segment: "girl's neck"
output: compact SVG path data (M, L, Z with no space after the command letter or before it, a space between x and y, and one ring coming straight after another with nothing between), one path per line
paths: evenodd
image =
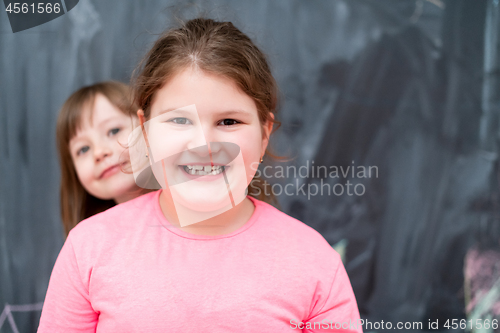
M140 188L136 186L136 187L133 188L126 191L119 196L113 198L116 204L120 204L124 202L128 201L144 194L148 192Z
M255 208L250 199L246 198L233 208L209 219L186 226L182 227L179 222L171 196L163 189L159 197L161 211L168 222L186 232L198 235L217 236L231 233L242 227L251 217Z

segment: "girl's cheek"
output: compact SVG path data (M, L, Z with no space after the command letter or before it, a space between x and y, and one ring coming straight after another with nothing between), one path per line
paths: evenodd
M76 166L75 164L75 168L77 176L77 177L82 185L83 187L84 185L85 189L88 181L88 178L85 174L84 170L79 166Z
M121 139L126 140L128 140L128 137L132 131L132 128L127 128L129 127L125 128L121 131L120 135Z
M123 131L116 137L116 140L121 149L125 149L128 145L128 135L131 133L125 133L127 132Z
M246 140L241 140L241 138L236 142L235 143L239 145L244 155L247 155L247 157L251 157L254 155L259 155L260 153L262 142L260 136L256 135L251 135L254 133L250 133L241 136Z
M90 164L87 156L82 156L74 162L75 170L78 176L81 181L87 181L90 177L93 171L93 169L91 163Z

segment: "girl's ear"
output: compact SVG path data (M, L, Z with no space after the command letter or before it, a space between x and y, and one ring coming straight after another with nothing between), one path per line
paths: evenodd
M264 124L263 128L264 130L262 144L262 156L265 152L269 142L269 138L271 134L274 123L274 122L270 120L269 120ZM273 112L269 112L270 117L273 121L275 118Z

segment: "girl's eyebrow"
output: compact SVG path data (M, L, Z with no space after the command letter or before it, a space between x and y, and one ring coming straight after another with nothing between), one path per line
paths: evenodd
M82 141L86 139L86 135L81 133L77 134L70 139L69 142L70 146L73 143L78 143L76 142Z
M240 109L231 109L233 110L229 110L220 112L217 113L217 116L227 116L238 115L242 116L247 115L251 115L252 113L246 110Z
M172 111L177 110L181 111L183 109L181 108L169 108L158 112L158 115L161 115L168 112Z
M219 116L241 115L251 115L251 112L248 111L243 109L232 109L230 110L223 111L219 112L216 112L216 115ZM175 111L189 111L187 110L183 110L182 106L181 108L168 108L164 110L160 111L159 110L158 116L168 112Z
M106 124L114 120L120 120L120 117L116 116L112 116L112 117L107 118L100 122L96 127L101 128L105 127ZM81 133L77 133L71 140L70 138L70 145L71 143L72 142L76 142L81 141L86 139L86 135Z
M97 126L98 127L103 127L108 123L114 120L120 120L122 119L118 116L113 116L108 118L107 118L101 121Z

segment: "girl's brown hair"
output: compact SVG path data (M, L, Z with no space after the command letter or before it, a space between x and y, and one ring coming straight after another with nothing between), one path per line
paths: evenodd
M279 127L280 123L271 117L270 113L276 114L278 99L278 88L265 56L253 42L230 22L218 22L211 19L197 18L186 22L176 29L167 30L156 42L135 71L134 86L134 101L144 112L145 119L150 119L151 106L155 93L170 79L187 68L192 67L198 68L205 72L225 77L231 79L242 91L253 99L256 105L260 122L262 126L269 121L277 125L273 132ZM254 193L249 189L249 195L273 204L277 203L272 193L266 193L262 180L254 176L250 188L261 190ZM266 150L268 156L279 158L273 154Z
M56 135L61 173L60 196L60 206L63 225L66 237L72 228L77 225L80 221L114 206L115 202L112 200L104 200L97 198L86 191L80 182L77 175L69 149L69 142L74 137L81 126L82 122L82 114L84 110L88 108L92 109L95 99L98 94L102 94L116 107L126 115L131 117L134 116L137 109L132 102L130 87L122 83L114 81L107 81L84 87L76 91L66 100L61 109L57 120ZM137 193L140 195L141 191Z

